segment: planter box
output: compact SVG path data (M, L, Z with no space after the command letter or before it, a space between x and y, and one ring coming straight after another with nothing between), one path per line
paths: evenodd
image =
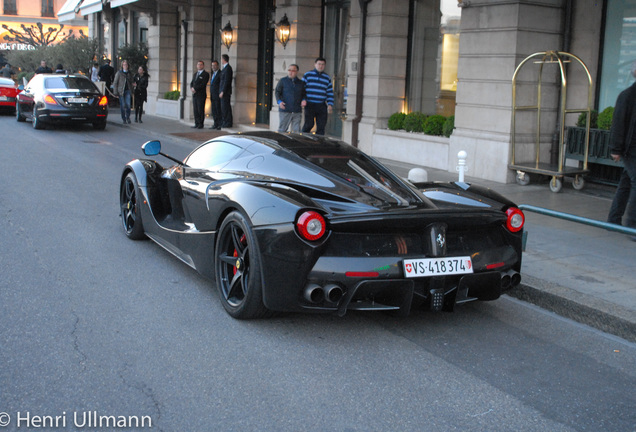
M173 119L179 119L180 115L179 109L180 107L180 101L178 100L157 99L155 106L155 114L158 116L165 117Z
M373 136L372 150L371 154L375 157L384 158L416 165L444 170L448 170L448 157L450 146L450 138L403 131L395 131L384 129L377 129Z

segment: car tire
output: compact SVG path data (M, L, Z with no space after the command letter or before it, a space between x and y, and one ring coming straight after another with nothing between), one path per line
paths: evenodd
M215 250L216 264L215 268L216 284L223 305L228 314L237 319L249 319L264 318L272 314L264 305L262 299L263 290L260 252L256 243L255 236L247 219L239 211L234 211L225 218L218 232Z
M92 124L94 129L97 130L105 130L107 123L105 120L104 121L100 121L94 122Z
M21 113L19 106L20 105L16 103L15 113L17 122L25 122L26 119L25 118Z
M39 130L46 128L42 121L39 120L37 114L35 105L33 109L32 121L32 125L34 129Z
M138 183L133 172L129 172L123 180L121 184L120 193L120 200L121 218L125 234L129 238L133 240L140 240L145 238L144 230L141 215L140 203L138 202L139 192Z

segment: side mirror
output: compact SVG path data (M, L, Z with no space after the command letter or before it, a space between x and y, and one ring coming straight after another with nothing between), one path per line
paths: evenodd
M161 145L160 141L154 141L149 141L143 144L141 148L146 156L155 156L161 153Z

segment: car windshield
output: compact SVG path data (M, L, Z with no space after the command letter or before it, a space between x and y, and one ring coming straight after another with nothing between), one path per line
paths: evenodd
M354 152L348 153L341 153L309 154L303 155L306 160L356 185L369 194L385 200L391 198L402 205L406 205L413 200L413 195L412 191L396 180L392 174L384 170L365 155L361 153Z
M52 77L48 77L45 81L45 89L59 89L82 90L84 91L99 92L89 79L75 77L57 76Z

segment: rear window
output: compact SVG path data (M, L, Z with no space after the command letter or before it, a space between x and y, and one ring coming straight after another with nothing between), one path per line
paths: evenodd
M94 85L90 80L84 78L72 77L57 76L53 77L46 77L44 85L46 89L66 89L87 91L98 92L97 88Z

